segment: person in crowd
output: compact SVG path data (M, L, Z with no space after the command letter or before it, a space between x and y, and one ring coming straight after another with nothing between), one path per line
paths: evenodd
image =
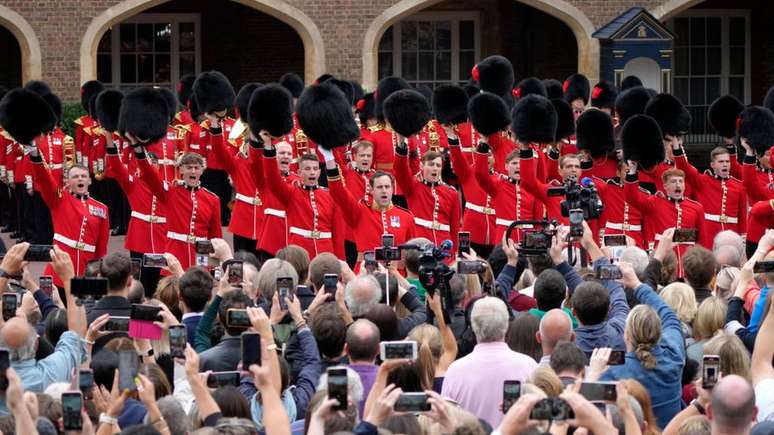
M536 336L536 341L541 344L542 356L539 362L541 366L548 364L551 359L552 352L560 342L572 342L576 339L572 327L571 319L564 311L557 309L552 309L543 316L540 321L540 328Z
M676 314L680 320L687 346L694 343L693 324L698 308L694 291L689 285L679 282L675 282L668 285L661 290L660 295L662 298Z

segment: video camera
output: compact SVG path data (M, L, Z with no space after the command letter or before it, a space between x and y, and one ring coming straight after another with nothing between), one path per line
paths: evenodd
M423 287L431 297L435 295L436 291L440 292L444 313L444 319L449 325L454 308L449 289L449 282L455 273L444 263L444 259L451 256L453 244L450 240L444 240L438 247L431 244L426 246L421 246L409 244L398 246L402 250L417 250L421 251L418 262L419 266L418 274L420 282ZM428 323L432 323L431 311L428 310Z
M568 177L565 181L563 186L559 187L552 187L548 189L548 196L565 196L565 200L561 201L561 216L570 218L573 210L581 210L583 213L583 220L590 220L599 218L605 207L599 197L598 192L592 179L588 177L584 177L579 185L574 177Z
M506 239L510 239L513 231L523 226L528 226L534 228L531 230L523 230L523 236L520 243L517 244L517 250L520 256L527 257L539 257L547 255L548 251L551 247L553 238L556 233L557 222L554 220L550 221L546 220L519 220L511 223L507 230L505 235Z

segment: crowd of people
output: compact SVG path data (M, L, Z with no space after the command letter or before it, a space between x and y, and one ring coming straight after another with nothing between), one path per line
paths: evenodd
M183 77L177 91L141 87L124 93L91 80L80 88L85 115L76 120L73 138L61 131L61 103L47 84L36 80L4 94L0 105L0 220L15 241L0 260L3 314L0 323L0 431L5 434L336 434L719 434L774 434L774 314L768 285L774 285L774 170L769 162L774 141L774 91L759 105L746 106L729 94L711 105L707 118L721 142L709 152L709 169L701 172L687 160L684 140L692 124L690 113L675 96L645 88L637 77L626 77L619 87L574 74L565 80L526 78L515 84L512 64L502 56L490 56L476 65L467 84L414 89L400 77L386 77L368 94L356 82L325 75L308 87L292 72L269 84L249 83L236 92L224 74L214 71ZM109 237L125 234L124 251L110 251ZM31 262L47 262L42 276L33 276Z

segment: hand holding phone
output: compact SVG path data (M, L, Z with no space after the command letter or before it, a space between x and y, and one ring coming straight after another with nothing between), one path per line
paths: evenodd
M16 312L18 307L18 295L15 293L7 292L2 294L2 312L3 320L7 321L16 316Z
M180 358L185 359L185 350L187 342L187 333L185 325L177 324L179 325L169 325L169 332L170 354L173 358Z
M260 334L251 332L246 332L241 335L242 365L244 369L248 370L251 365L255 364L260 366L262 357L261 352L261 338Z
M338 405L334 405L331 409L336 410L343 410L348 408L348 385L347 368L328 368L327 373L327 381L328 399L335 399L338 401Z
M228 283L232 286L241 286L243 279L243 262L241 261L235 260L228 263Z
M132 391L136 391L137 388L135 383L135 379L137 376L139 368L139 358L136 352L132 350L133 351L119 351L119 390L122 391L127 390Z
M83 397L81 392L63 392L61 398L63 427L64 431L82 431L82 418L81 411L83 407Z
M417 360L417 341L386 341L380 343L380 357L382 361L390 359L404 359Z
M712 389L716 384L718 380L718 376L720 369L720 357L717 355L704 355L703 359L702 376L702 389Z
M325 274L323 283L324 285L325 292L333 296L327 301L331 302L334 300L338 284L339 278L337 274Z

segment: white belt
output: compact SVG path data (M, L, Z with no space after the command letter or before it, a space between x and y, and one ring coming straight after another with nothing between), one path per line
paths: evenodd
M64 245L77 250L93 253L96 251L96 246L87 244L82 242L78 242L72 239L66 237L58 233L55 233L53 239Z
M496 212L494 208L481 206L470 202L466 202L465 207L467 209L468 209L487 215L494 215Z
M718 215L706 213L704 215L705 220L727 224L725 223L732 224L738 224L738 218L725 215Z
M152 224L156 223L161 224L166 223L166 217L144 214L136 211L132 211L131 216L138 219Z
M270 208L265 208L264 210L264 214L266 215L270 215L284 219L286 218L286 212L283 210L274 209Z
M237 193L235 195L235 199L246 203L254 206L258 206L262 205L262 203L259 197L253 197Z
M202 237L191 236L179 233L168 231L167 234L167 238L170 239L179 241L191 244L193 244L197 241L206 241L206 238Z
M462 152L466 152L471 153L475 151L475 147L462 147L460 148Z
M500 218L496 218L496 225L505 226L510 226L515 221ZM522 224L517 226L519 227L517 228L524 228L526 229L533 228L533 224Z
M296 227L290 226L289 233L301 236L310 239L328 239L332 238L332 233L330 232L312 231L303 229Z
M434 230L446 231L449 232L451 227L447 224L443 224L438 222L430 221L416 217L414 219L416 225L426 228Z
M620 223L606 222L605 227L611 229L622 231L641 231L641 225L636 225L626 224Z
M55 164L48 164L49 169L61 169L63 168L63 164L61 163L57 163Z
M169 166L173 166L175 165L175 161L171 159L158 159L157 162L160 165Z
M189 148L192 149L196 149L196 150L200 149L200 146L198 144L192 143L190 145L189 143Z

